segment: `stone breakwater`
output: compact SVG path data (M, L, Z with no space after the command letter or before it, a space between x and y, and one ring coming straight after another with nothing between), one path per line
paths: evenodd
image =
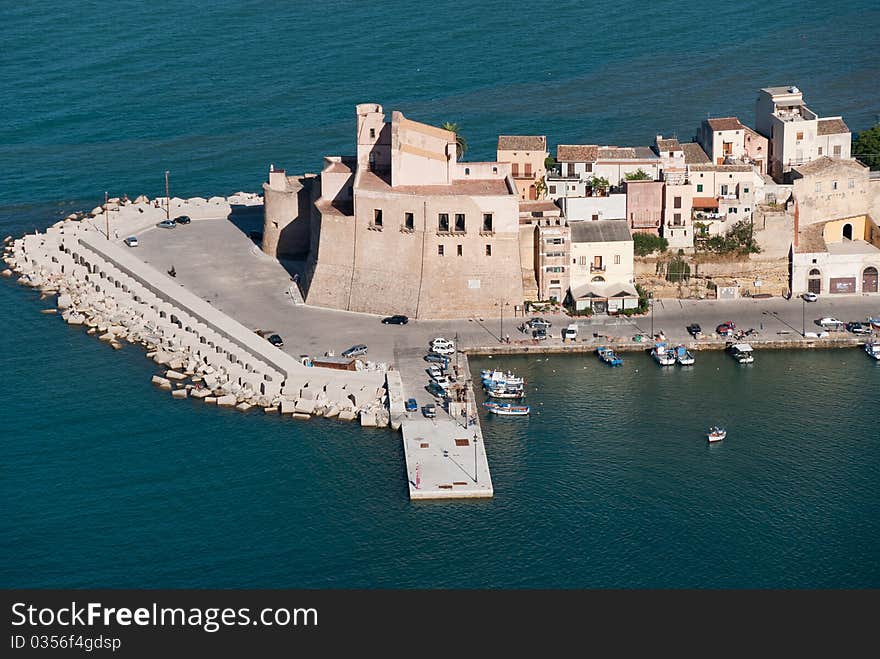
M256 408L301 419L318 416L360 421L363 426L399 426L399 418L390 419L387 375L380 372L353 372L307 367L142 261L107 236L102 226L114 212L141 219L141 229L167 214L160 202L141 197L134 201L114 200L90 213L73 215L38 233L4 241L5 277L18 276L18 283L40 290L43 298L54 294L60 315L68 324L86 327L88 332L118 350L126 343L143 346L160 369L151 381L177 399L192 398L245 411ZM240 196L236 199L170 200L173 206L197 219L201 210L206 215L228 212L232 203L246 204L254 200ZM394 386L394 402L401 396Z

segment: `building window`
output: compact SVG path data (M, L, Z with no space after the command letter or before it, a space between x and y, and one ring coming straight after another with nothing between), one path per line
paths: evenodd
M410 212L405 212L405 228L410 230L414 229L414 213Z
M579 265L584 266L588 265L587 264L587 258L586 256L583 256L579 257Z
M381 228L383 222L382 217L382 209L374 209L374 225Z
M493 166L492 169L493 174L497 174L498 173L497 166Z
M493 232L493 215L490 213L483 213L483 232Z
M729 213L733 214L737 214L738 209L736 208L738 207L733 207L729 208Z
M438 245L438 256L444 256L444 245L440 244L442 245Z
M703 184L697 184L697 192L703 192Z
M462 256L463 254L463 248L462 244L458 244L457 247L457 254L458 256Z
M604 283L605 281L604 277L600 276L594 276L591 280L592 283Z
M823 154L823 147L819 146L821 147L818 147L818 156L822 156Z
M836 144L833 148L833 153L834 157L840 157L841 155L841 146Z
M681 224L681 213L674 213L673 216L673 225L676 226L680 226Z
M743 193L746 194L750 193L749 192L749 188L748 187L744 187L743 189Z
M796 134L796 139L799 140L803 140L804 134L802 131L798 131Z
M680 196L676 196L673 200L673 207L677 209L681 209L681 198Z
M373 139L375 138L375 128L370 128L370 138Z
M838 183L837 181L833 181L832 184L832 190L837 190L838 188Z
M549 189L550 194L555 194L556 192L556 187L555 185L551 185L550 184Z
M815 187L815 191L816 193L820 193L821 191L821 182L816 182Z
M551 279L550 282L551 286L553 284L560 284L560 280L556 279Z
M519 173L519 167L518 163L513 163L512 162L511 167L512 176L517 177Z
M466 176L470 175L470 168L465 168L464 172Z
M621 261L621 259L620 255L614 255L614 264L616 265L620 265Z
M599 219L599 214L597 213L591 216L593 221L598 221Z
M449 217L447 213L440 213L438 216L438 231L443 232L449 232Z
M853 188L855 187L855 183L854 179L849 179L848 182L848 188L852 189Z
M546 271L549 272L561 273L565 270L564 266L550 266L546 268Z
M490 256L492 255L492 251L491 244L487 244L485 247L485 254L486 256Z
M720 188L720 194L723 196L728 194L728 187L726 184L722 184Z
M465 214L456 213L455 216L455 232L465 232Z
M526 163L524 166L525 172L524 170L524 174L527 178L532 176L532 167L530 163Z

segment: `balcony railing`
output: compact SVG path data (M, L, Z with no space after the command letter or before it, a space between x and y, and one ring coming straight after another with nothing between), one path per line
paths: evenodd
M605 272L606 269L604 265L600 265L592 264L590 266L590 272Z

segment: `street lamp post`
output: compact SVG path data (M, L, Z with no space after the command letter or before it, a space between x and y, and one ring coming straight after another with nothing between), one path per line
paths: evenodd
M474 435L474 473L475 471L474 479L476 485L478 482L478 478L477 455L477 441L478 441L476 432Z
M167 169L165 172L165 181L166 203L166 219L170 219L170 206L169 185L168 178L170 173Z
M503 322L503 308L510 305L509 301L505 301L503 302L497 302L496 305L498 305L500 309L500 320L499 341L504 343Z
M651 336L653 340L654 334L654 303L653 292L649 292L649 300L651 312Z
M805 337L805 300L802 296L802 337Z

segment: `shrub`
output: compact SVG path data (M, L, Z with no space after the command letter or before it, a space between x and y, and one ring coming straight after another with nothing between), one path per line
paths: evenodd
M667 250L669 241L665 238L646 233L637 232L633 234L634 250L635 254L639 256L646 256L656 251L663 252Z

